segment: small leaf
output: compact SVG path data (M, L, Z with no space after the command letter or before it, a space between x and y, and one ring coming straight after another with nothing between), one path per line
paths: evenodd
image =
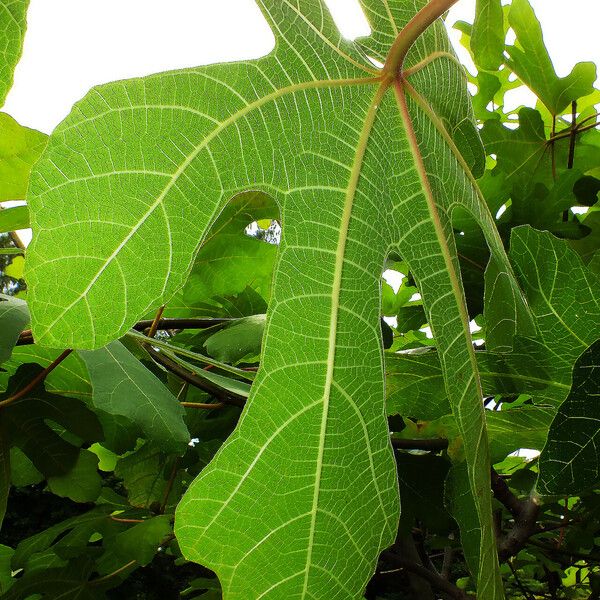
M151 372L119 342L115 341L101 349L93 351L81 351L80 355L86 364L89 372L93 390L93 405L105 413L126 418L140 427L146 438L161 442L165 450L179 451L186 446L190 438L183 419L185 412L177 400L152 372Z
M265 315L256 315L240 319L225 327L211 336L205 341L204 345L209 355L220 361L232 364L240 362L256 362L260 354L262 340L265 324Z
M88 584L88 579L93 570L94 563L88 559L82 558L62 567L34 571L30 574L26 574L17 581L3 598L3 600L20 600L31 597L42 598L46 600L52 600L58 598L62 600L104 600L106 587L110 587L110 583L116 584L118 580L111 582L104 586L94 586Z
M48 478L48 486L53 493L61 497L69 498L75 502L83 503L95 501L100 493L102 485L102 479L98 472L98 458L92 453L87 450L82 450L74 466L65 474L53 476Z
M169 456L156 444L145 443L141 448L119 460L115 469L115 475L122 479L127 491L129 503L134 507L147 508L160 506L163 501L168 486L168 482L175 457ZM172 489L169 494L168 506L179 499L182 476L178 475Z
M134 559L141 566L146 566L151 562L158 550L160 544L172 531L171 516L162 515L150 518L141 523L137 524L118 534L110 543L109 549L110 553L115 555L121 565Z
M475 18L472 30L471 41L471 47L476 65L483 69L496 70L503 61L503 54L505 42L504 17L500 0L477 0Z
M29 227L29 213L26 206L17 206L8 209L0 210L0 232L8 232L20 229L24 229Z
M44 476L37 470L29 458L17 447L11 447L10 452L11 482L14 487L23 487L39 483L44 480Z
M217 316L225 298L233 298L243 294L247 290L252 290L265 301L269 301L274 264L278 247L249 236L245 233L245 228L254 221L268 217L269 221L279 217L279 211L273 199L264 193L248 192L236 196L228 203L209 231L206 239L197 255L189 277L185 286L167 305L165 314L169 316ZM229 316L244 316L248 314L254 314L254 310L247 311L242 308L241 314L233 313Z
M508 17L509 23L516 35L516 44L506 48L510 57L507 64L524 83L529 86L553 115L559 115L572 101L592 93L594 89L593 85L596 79L596 65L592 62L578 63L568 76L561 78L557 76L543 41L541 27L528 0L513 0L510 9Z
M13 200L24 200L29 182L30 172L33 165L46 147L48 136L38 131L21 126L10 116L4 113L0 113L0 201ZM10 230L28 227L28 207L19 207L19 224L24 226L11 228ZM4 217L0 213L0 223ZM3 8L0 4L0 14Z
M96 507L85 513L68 519L49 527L34 535L25 539L18 544L12 559L12 570L27 569L30 561L36 554L44 552L65 538L70 532L79 528L83 528L87 536L85 543L86 545L91 534L98 531L102 531L105 525L110 523L109 515L114 509L109 506L105 505Z
M538 485L541 493L575 495L595 486L600 482L600 444L598 440L600 417L600 342L596 342L583 352L575 364L573 371L573 383L571 391L561 406L551 425L547 443L540 457L540 473Z
M7 592L14 582L12 577L11 560L14 550L8 546L0 545L0 595L1 595Z
M26 327L30 320L29 313L26 302L20 299L2 294L0 294L0 365L9 359L20 334Z
M2 422L0 420L0 528L1 528L6 511L10 489L11 481L10 445ZM0 592L2 589L2 575L0 572Z

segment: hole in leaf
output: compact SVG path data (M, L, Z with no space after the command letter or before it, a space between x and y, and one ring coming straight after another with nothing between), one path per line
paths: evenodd
M370 35L371 29L358 0L324 0L342 36L347 39L352 40Z
M384 67L384 63L383 63L375 58L370 56L367 56L367 57L372 64L376 67L380 69L381 69Z

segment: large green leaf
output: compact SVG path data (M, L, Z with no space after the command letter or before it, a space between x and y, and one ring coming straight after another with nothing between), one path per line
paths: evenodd
M507 64L518 76L526 84L531 88L553 115L558 115L570 102L593 92L593 85L596 78L596 65L592 62L578 63L568 76L561 78L557 76L543 41L541 27L528 0L513 0L510 9L508 17L509 23L516 35L516 45L507 47L509 58Z
M45 148L47 141L47 135L20 125L10 116L4 113L0 113L0 201L13 200L23 200L26 194L31 168ZM29 226L20 224L23 226L14 228L24 228Z
M13 82L13 75L14 69L21 55L22 47L26 26L26 12L30 0L4 0L0 5L0 106L3 105L7 94Z
M448 397L465 445L469 476L482 535L479 592L486 598L501 598L491 515L488 454L481 395L450 220L451 210L459 203L480 224L493 254L488 280L490 297L502 289L504 330L511 333L525 309L493 221L476 188L472 172L480 174L484 163L462 72L439 20L412 46L411 27L399 35L383 72L374 68L357 45L342 38L321 0L258 2L277 39L275 52L257 61L191 69L96 87L53 133L46 152L33 172L29 194L34 238L28 252L27 275L36 341L51 346L89 348L101 346L124 332L138 317L168 301L184 282L199 242L229 199L247 188L271 194L279 205L284 226L267 323L261 368L238 428L181 501L176 522L178 539L185 555L214 569L222 580L225 597L317 597L358 598L373 570L378 552L394 540L398 515L398 488L384 415L382 356L379 319L380 274L390 248L405 258L418 285L440 350ZM386 56L397 33L414 15L414 5L395 0L382 17L379 2L362 2L375 33L360 44ZM53 281L66 281L58 303ZM398 61L410 46L402 73L396 71ZM344 552L344 560L332 559L332 552Z
M575 365L573 373L573 386L569 395L560 408L551 426L547 441L540 458L540 469L539 488L542 493L555 494L576 494L597 485L600 480L600 451L597 439L600 434L600 342L596 342L584 351Z
M115 341L101 349L90 351L81 351L80 355L86 364L89 372L93 390L92 402L95 407L104 413L123 417L140 428L145 438L160 442L166 450L184 450L190 438L183 419L185 412L177 400L155 375L127 350L121 342Z

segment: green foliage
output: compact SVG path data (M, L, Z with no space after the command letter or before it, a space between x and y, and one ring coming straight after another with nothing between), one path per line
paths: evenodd
M21 126L11 117L4 113L0 113L0 201L11 200L21 200L25 199L31 169L46 146L47 136L35 130ZM29 225L28 218L24 218L18 211L12 215L19 215L17 223L12 229L25 228ZM2 214L2 231L11 231L3 228L9 224L8 217Z
M21 55L22 47L26 26L26 12L29 4L29 0L4 0L0 5L0 54L3 58L0 62L0 107L3 105L7 94L12 84L14 69Z
M548 494L567 493L579 493L597 484L600 467L600 452L596 444L596 438L599 432L598 421L600 417L599 412L598 397L600 393L600 378L598 372L598 349L600 345L597 341L584 351L574 367L572 388L567 398L560 407L548 434L548 439L540 459L540 489Z
M82 99L49 138L0 113L0 200L27 199L28 206L0 211L0 232L32 225L34 237L24 256L1 262L10 294L0 297L0 516L4 516L0 549L0 598L59 598L338 599L456 598L594 598L597 593L600 517L597 436L600 320L600 146L594 64L580 62L566 78L557 77L543 41L541 28L527 0L478 0L475 23L458 25L479 72L466 73L451 49L441 20L426 18L429 8L441 13L451 2L417 2L360 0L373 32L354 42L341 37L322 0L258 1L277 41L274 53L259 60L194 68L101 85ZM11 2L17 20L6 26L0 9L0 39L11 49L0 73L7 88L20 50L26 3ZM505 93L526 84L538 98L537 106L504 111ZM509 26L516 34L514 45L504 43ZM6 252L23 252L6 237ZM465 81L476 86L471 103Z

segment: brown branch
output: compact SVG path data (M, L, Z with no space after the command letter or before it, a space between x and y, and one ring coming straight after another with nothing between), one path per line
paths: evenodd
M51 363L44 369L31 381L20 390L8 398L0 402L0 408L3 408L24 397L42 383L45 379L62 361L68 357L73 350L69 349L64 351Z
M154 337L157 331L159 323L161 319L165 309L165 305L162 305L158 310L150 326L146 335L150 338Z
M417 575L438 590L445 593L452 598L456 600L471 600L474 598L439 575L423 566L402 557L391 551L387 551L382 555L385 560L399 568L406 570Z
M162 318L157 322L156 330L172 330L195 329L206 329L211 327L236 321L232 318ZM27 345L35 343L30 329L22 331L16 345ZM137 331L144 331L151 327L154 320L140 320L131 328Z
M532 496L525 500L520 500L513 494L504 480L496 471L492 469L491 478L492 490L496 499L513 515L514 523L511 529L505 534L499 535L498 544L498 553L500 561L506 561L512 556L516 555L526 544L531 536L536 533L536 523L540 508L538 499Z
M142 345L154 361L169 371L195 387L205 391L225 403L238 406L244 406L246 398L225 390L187 370L177 363L163 354L146 344Z
M566 549L549 546L536 540L530 539L527 543L542 550L551 555L557 555L584 560L600 564L600 554L587 554L579 552L566 550Z
M89 581L88 584L90 586L95 586L105 582L118 575L129 568L129 567L133 566L138 563L136 560L132 560L127 563L114 571L102 577Z
M442 438L422 439L413 439L391 438L392 447L396 449L413 450L436 451L440 451L448 448L449 443L447 439Z
M577 124L576 120L577 110L577 102L573 100L571 104L572 112L572 116L570 136L569 151L567 165L567 169L571 169L573 168L575 148Z
M173 463L169 479L165 488L162 500L159 511L160 514L164 514L168 503L169 496L172 490L180 464L180 457L176 457Z

